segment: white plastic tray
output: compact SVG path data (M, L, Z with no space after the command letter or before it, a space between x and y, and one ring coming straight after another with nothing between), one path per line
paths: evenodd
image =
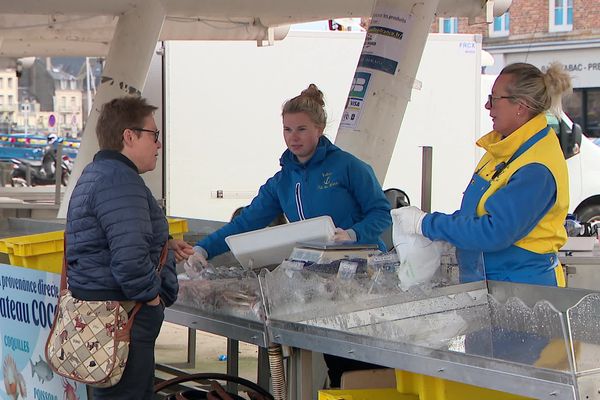
M244 268L253 268L276 264L280 264L283 260L289 257L295 245L299 242L318 240L325 241L330 239L335 231L335 226L330 216L323 216L305 220L229 236L225 240L231 251Z

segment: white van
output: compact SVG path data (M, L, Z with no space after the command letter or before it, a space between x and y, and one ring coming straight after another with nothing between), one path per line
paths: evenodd
M364 32L291 32L286 39L270 47L258 47L251 42L179 41L165 43L164 58L155 64L160 67L150 72L149 82L164 82L165 103L166 161L168 165L166 194L168 214L201 219L228 221L234 210L249 203L261 185L279 169L279 157L285 148L281 132L281 103L298 93L310 83L315 83L325 92L329 122L325 133L334 140L364 40ZM474 143L481 135L491 131L491 120L484 106L496 76L481 74L481 38L476 35L456 34L430 34L417 73L417 82L406 111L383 187L401 189L409 195L412 205L421 205L422 146L432 146L433 153L431 210L450 213L459 208L462 194L482 153ZM576 212L582 221L600 220L600 149L581 134L581 129L565 116L559 124L553 120L568 162L571 190L571 212ZM238 60L247 60L242 68ZM153 103L163 104L161 97Z

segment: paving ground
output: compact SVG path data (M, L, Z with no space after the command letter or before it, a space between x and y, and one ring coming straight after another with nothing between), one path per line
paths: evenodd
M155 348L156 362L163 364L176 364L184 363L187 359L187 328L177 325L165 322L162 328ZM194 369L189 369L190 372L226 372L226 361L219 361L219 356L226 354L226 338L197 330L196 343L196 365ZM257 359L257 346L241 342L239 344L239 376L250 380L256 383Z

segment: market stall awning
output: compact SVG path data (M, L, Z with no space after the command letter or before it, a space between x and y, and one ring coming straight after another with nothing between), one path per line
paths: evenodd
M144 0L106 0L102 1L88 0L21 0L0 2L0 57L14 57L62 55L67 56L106 56L120 16L148 6ZM161 0L166 16L160 36L160 40L195 40L199 39L254 40L280 39L285 37L289 24L334 18L371 16L375 0L278 0ZM476 0L439 0L437 16L466 16L471 17L484 14L489 2ZM510 0L495 0L497 9Z

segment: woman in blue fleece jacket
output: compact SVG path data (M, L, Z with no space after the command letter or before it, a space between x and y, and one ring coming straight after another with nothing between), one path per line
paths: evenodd
M298 96L287 101L282 110L284 139L288 148L280 158L281 169L261 187L258 194L246 208L228 224L197 243L190 261L192 265L196 263L207 264L206 259L216 256L228 250L224 237L266 227L277 217L283 213L290 222L326 215L331 217L336 227L334 241L352 241L365 244L378 244L381 250L385 250L385 246L379 237L384 230L391 225L390 206L370 166L332 144L323 134L326 123L323 94L312 84ZM374 365L324 354L332 387L339 387L342 372L353 370L379 368Z
M260 188L258 194L243 212L222 228L196 243L191 261L206 265L206 260L229 250L225 242L227 236L264 228L283 212L290 222L326 215L330 215L336 226L335 241L352 241L365 244L378 244L383 251L385 246L378 236L391 224L390 206L370 166L352 155L338 148L322 135L326 124L326 117L322 92L312 83L302 94L286 102L282 111L284 139L288 148L280 158L281 169Z

